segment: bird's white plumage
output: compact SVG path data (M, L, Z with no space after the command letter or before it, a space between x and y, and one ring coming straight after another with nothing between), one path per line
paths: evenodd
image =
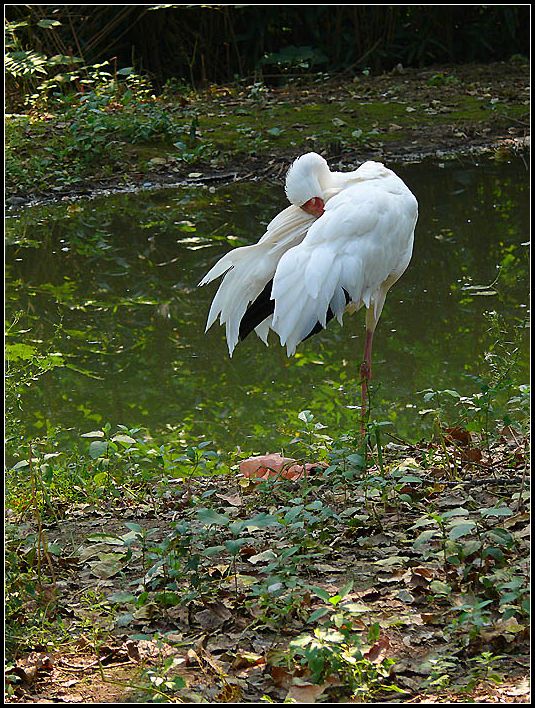
M382 311L387 291L406 269L411 258L415 225L418 212L416 199L400 178L379 162L366 162L352 173L330 172L323 158L313 153L298 158L287 174L286 193L294 204L283 211L268 225L266 232L257 244L236 249L223 257L201 281L202 285L226 273L212 304L207 323L207 330L219 315L220 323L225 324L230 355L238 341L240 323L247 309L273 277L274 313L256 327L256 333L267 343L268 328L275 330L290 356L318 322L325 327L329 308L341 323L346 306L346 292L351 302L350 309L367 308L366 327L372 333ZM320 196L325 202L325 212L318 218L309 215L297 206L304 197ZM322 194L311 194L310 190L316 183Z
M340 320L346 305L344 291L346 291L357 309L363 305L372 310L375 324L380 315L386 291L405 270L412 254L413 235L417 212L416 200L393 173L385 174L381 171L378 177L350 184L327 203L324 215L313 224L302 242L285 253L277 266L272 291L275 307L272 325L290 354L294 353L297 345L319 321L324 327L328 307Z
M201 281L198 285L205 285L221 275L225 274L211 306L207 321L206 330L219 318L221 324L226 326L226 337L231 357L239 337L239 325L248 305L254 301L274 275L279 261L284 252L301 241L316 218L293 205L283 210L269 224L265 233L257 244L234 249L220 259ZM264 323L255 330L259 337L266 343L270 323Z
M294 161L288 171L286 178L285 189L286 195L291 204L299 206L303 205L310 199L314 197L324 198L324 191L329 187L332 174L329 169L326 160L316 153L307 153Z

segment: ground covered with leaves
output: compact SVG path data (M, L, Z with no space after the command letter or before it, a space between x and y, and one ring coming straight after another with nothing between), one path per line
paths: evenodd
M10 500L8 559L8 695L11 702L416 702L528 702L528 584L527 441L508 426L490 443L459 427L443 429L434 441L410 446L369 426L366 445L348 435L332 442L307 410L300 415L304 458L310 462L306 476L274 469L257 477L238 460L222 462L206 443L187 449L181 459L182 473L172 477L162 462L163 452L135 430L93 431L87 435L88 452L76 462L87 466L101 491L99 499L66 502L64 490L41 487L37 470L55 463L35 450L26 472L35 482L32 494ZM159 483L119 483L118 460L132 471L145 466L159 472Z
M368 158L403 161L430 156L443 158L449 154L485 150L502 157L522 149L529 131L529 64L518 58L497 64L429 68L418 70L399 67L389 74L330 77L322 76L295 79L277 87L260 82L223 87L215 86L194 92L179 84L170 83L157 96L143 78L133 74L120 81L100 64L82 92L64 96L51 88L33 98L26 113L6 116L6 197L11 206L42 199L94 194L99 190L145 188L168 184L282 175L292 158L308 150L319 151L333 163L351 167Z

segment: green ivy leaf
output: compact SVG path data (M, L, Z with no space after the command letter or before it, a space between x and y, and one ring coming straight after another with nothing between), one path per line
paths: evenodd
M434 529L429 529L431 530L426 530L420 533L418 537L414 540L414 548L418 547L427 543L438 535L438 530Z
M450 539L455 540L460 538L471 533L476 526L476 523L471 521L464 521L458 524L457 524L450 530L448 535Z
M484 508L480 509L480 514L485 517L490 516L509 516L513 515L513 511L508 507L494 507L490 508Z
M266 528L272 526L281 525L277 518L273 515L262 512L245 521L245 526L249 532Z
M327 602L330 600L330 595L327 591L322 588L314 586L310 588L313 593L321 599Z
M108 441L93 441L89 447L89 454L92 459L96 459L105 456L108 449Z
M202 508L197 510L197 519L202 523L206 525L227 526L230 522L230 518L226 515L220 513L212 509L208 508Z
M438 595L449 595L452 589L450 585L442 581L438 580L433 580L429 586L432 592Z
M327 614L331 612L331 608L326 607L322 607L314 611L309 617L307 621L307 623L312 623L316 621Z
M126 446L132 445L138 443L135 439L128 435L124 434L116 434L112 439L112 441L116 442L120 442Z

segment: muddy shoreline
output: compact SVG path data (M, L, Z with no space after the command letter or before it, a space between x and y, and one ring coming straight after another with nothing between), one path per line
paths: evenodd
M78 148L72 132L84 128L87 141L99 138L88 124L76 125L61 114L35 113L7 117L5 202L9 210L45 203L172 187L223 184L241 180L272 179L280 182L293 158L308 151L320 152L334 169L349 170L370 159L398 165L425 160L479 159L487 157L503 160L528 153L529 147L529 65L511 61L492 64L406 69L376 76L334 77L323 83L312 80L280 87L263 87L258 97L248 87L212 87L187 99L153 97L149 103L140 102L131 109L117 107L101 116L111 149L91 156L91 161L80 167ZM151 121L151 111L159 111L184 138L193 152L180 156L172 138L161 136L141 142L124 132L130 123Z
M82 199L90 199L115 194L123 194L181 187L222 185L245 180L273 179L280 182L292 159L268 155L249 160L233 167L218 170L208 167L202 172L200 168L184 170L182 174L160 170L137 177L133 176L125 181L120 181L116 178L107 180L88 180L86 184L68 189L21 195L6 196L6 204L9 212L26 207ZM509 159L516 156L526 156L526 165L530 144L529 137L512 137L502 135L491 140L474 140L463 144L447 143L444 135L442 139L435 137L431 144L391 146L387 149L359 151L355 158L348 152L335 156L326 156L334 169L353 169L366 160L378 160L386 163L407 164L429 160L452 160L464 158L473 161L484 158Z

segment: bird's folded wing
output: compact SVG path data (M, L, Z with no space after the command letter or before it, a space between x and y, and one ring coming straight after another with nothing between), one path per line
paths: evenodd
M291 356L296 347L318 323L325 326L329 308L340 321L347 302L346 293L356 308L372 305L381 296L383 284L402 262L407 265L406 255L412 247L407 226L387 200L383 205L380 193L373 193L373 199L350 200L342 193L322 217L311 228L303 241L285 253L278 264L273 283L272 294L275 304L272 327Z
M268 245L273 253L279 255L292 246L296 245L305 236L309 226L315 221L315 217L308 214L298 207L291 205L278 214L268 225L265 233L256 244L234 249L222 257L200 281L199 286L203 286L224 274L227 270L248 259L260 255L261 251L254 249L261 244Z
M208 317L206 329L210 327L219 316L220 323L225 325L228 347L231 354L238 341L240 323L250 303L254 301L273 277L280 258L284 252L302 241L311 225L316 219L296 206L290 206L278 214L268 226L266 232L257 244L234 249L220 259L198 284L205 285L223 274L224 276L212 303ZM256 333L265 341L266 331L265 326Z

